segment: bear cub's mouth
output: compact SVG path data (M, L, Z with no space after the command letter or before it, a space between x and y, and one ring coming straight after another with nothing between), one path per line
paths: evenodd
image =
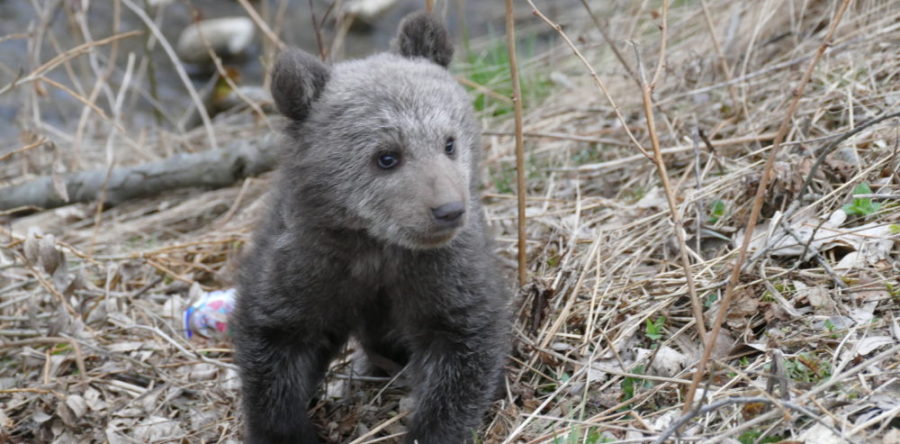
M466 216L461 214L457 219L451 222L434 222L425 230L417 230L409 234L410 241L415 246L419 248L436 248L444 246L450 243L464 228L466 221Z

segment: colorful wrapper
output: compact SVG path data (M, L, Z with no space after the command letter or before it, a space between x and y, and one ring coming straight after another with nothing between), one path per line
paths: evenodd
M230 289L207 292L201 292L198 298L184 311L184 326L187 337L192 338L194 334L209 338L227 337L228 318L233 310L236 290L232 288Z

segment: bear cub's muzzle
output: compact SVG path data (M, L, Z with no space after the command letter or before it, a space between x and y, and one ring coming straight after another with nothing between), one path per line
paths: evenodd
M434 218L437 225L442 228L456 228L461 227L464 221L465 205L463 201L455 201L431 209Z

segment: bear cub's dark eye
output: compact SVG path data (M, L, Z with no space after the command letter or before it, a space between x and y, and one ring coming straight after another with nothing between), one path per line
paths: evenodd
M453 137L449 137L446 142L444 150L446 155L453 155L455 152L455 140Z
M385 169L390 169L396 167L400 162L400 155L396 153L384 153L377 156L377 163L380 168Z

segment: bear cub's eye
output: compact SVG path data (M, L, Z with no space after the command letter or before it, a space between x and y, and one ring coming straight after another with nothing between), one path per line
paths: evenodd
M444 150L446 155L453 155L455 152L455 140L453 137L449 137L446 142Z
M380 168L385 169L390 169L396 167L400 162L400 155L396 153L383 153L377 156L377 164Z

